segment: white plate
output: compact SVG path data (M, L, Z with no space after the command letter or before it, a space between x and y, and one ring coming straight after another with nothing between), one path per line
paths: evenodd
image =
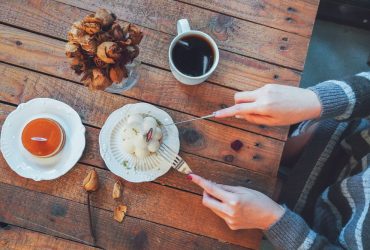
M10 113L4 123L1 131L0 146L4 157L9 166L19 175L23 177L32 179L36 181L55 179L63 175L71 169L77 162L81 156L85 147L85 129L77 112L65 103L53 99L45 98L37 98L21 104L17 108L17 109ZM58 122L63 128L65 133L66 139L63 149L59 153L52 157L46 158L42 158L36 157L29 153L23 146L21 140L21 134L25 125L30 121L37 118L50 118Z
M147 114L154 117L163 124L168 124L173 123L172 118L164 111L152 105L145 103L139 103L135 104L128 104L115 111L109 116L101 130L99 137L100 153L110 171L130 182L139 182L152 181L166 173L171 168L171 164L162 157L159 153L151 154L150 156L140 159L131 154L127 153L122 146L123 142L122 138L123 126L129 115L138 114ZM180 144L178 131L176 125L169 125L171 126L162 127L163 137L163 142L170 147L177 153L179 152Z

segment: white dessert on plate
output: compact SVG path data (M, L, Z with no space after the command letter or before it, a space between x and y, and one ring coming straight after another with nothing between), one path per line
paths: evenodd
M144 158L148 156L152 153L156 153L159 149L161 141L163 135L162 130L158 121L154 117L143 114L132 114L134 115L129 115L123 127L122 139L123 141L123 148L126 152L134 155L139 158Z
M100 152L108 168L115 174L131 182L139 182L152 181L166 173L171 167L172 160L162 154L160 147L163 143L177 153L179 152L180 145L178 129L175 125L163 126L174 123L172 119L165 111L146 103L137 103L135 104L128 104L114 111L108 118L102 128L99 136Z

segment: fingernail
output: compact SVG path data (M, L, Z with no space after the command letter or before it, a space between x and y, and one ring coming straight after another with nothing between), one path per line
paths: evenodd
M239 115L235 115L235 118L240 119L244 118L243 117Z
M186 179L191 180L192 180L192 178L191 174L190 174L186 176Z

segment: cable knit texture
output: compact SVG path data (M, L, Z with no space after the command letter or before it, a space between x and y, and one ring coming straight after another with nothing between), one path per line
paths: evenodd
M322 106L322 111L321 118L330 118L339 116L345 112L349 104L349 100L346 94L341 86L337 84L332 81L326 81L308 89L312 90L319 98L320 102Z
M286 205L285 215L265 232L266 236L277 249L370 249L370 168L367 161L367 155L370 151L370 124L365 118L370 116L370 72L365 72L339 81L335 80L322 82L310 88L318 97L322 105L322 114L316 130L311 139L306 146L295 166L289 170L281 192L280 202Z
M286 208L286 210L282 218L271 227L265 234L268 239L273 242L275 247L279 249L298 249L300 245L304 242L310 231L309 227L303 219L295 213L290 210ZM284 232L290 232L288 233L282 233Z

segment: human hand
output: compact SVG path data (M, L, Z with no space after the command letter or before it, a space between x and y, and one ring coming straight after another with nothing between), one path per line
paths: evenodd
M235 94L235 105L233 106L216 112L216 118L234 117L244 119L251 123L260 124L271 126L281 126L294 124L306 120L319 118L322 110L321 104L315 93L310 90L296 87L273 84L268 84L254 91L249 91L239 92Z
M190 174L189 177L195 183L204 189L203 196L203 205L209 208L226 222L230 229L234 230L241 229L259 229L266 230L277 221L281 218L285 211L285 209L281 206L265 195L257 191L243 187L228 186L214 183L194 174Z

